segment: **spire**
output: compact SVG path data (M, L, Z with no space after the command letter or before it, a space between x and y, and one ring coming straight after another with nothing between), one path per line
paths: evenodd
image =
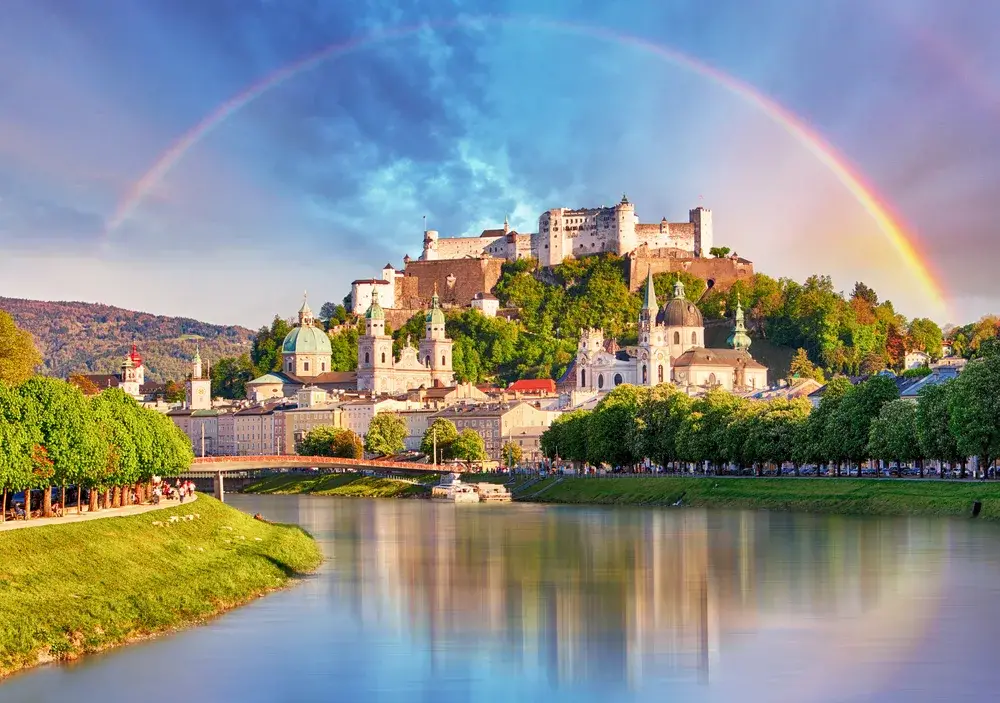
M651 265L648 267L647 280L644 309L649 310L656 310L657 304L652 271Z
M751 339L747 333L744 321L744 313L741 305L741 301L739 291L737 291L737 304L736 308L734 330L726 342L734 349L744 351L748 350L751 343Z
M303 296L303 302L298 314L300 326L311 326L313 323L313 314L307 302L307 291L304 291Z
M196 353L195 353L193 361L199 363L201 362L200 351L200 346L196 344Z
M503 226L503 230L505 234L509 233L509 225L508 216L506 213L505 216Z

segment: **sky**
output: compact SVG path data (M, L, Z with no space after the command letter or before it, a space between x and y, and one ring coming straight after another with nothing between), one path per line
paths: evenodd
M449 0L438 2L287 0L3 0L0 25L0 296L102 302L132 309L254 327L297 311L304 289L315 306L345 297L352 282L421 251L423 219L443 236L476 234L509 218L514 230L534 233L540 213L549 208L610 206L626 192L643 222L686 221L688 209L701 204L713 210L716 244L729 246L770 276L803 279L813 273L830 274L840 291L864 280L905 315L961 324L1000 310L1000 277L994 275L1000 229L1000 44L994 40L1000 5L974 0L639 0L626 4L572 0ZM786 123L763 105L773 105L816 137L894 217L923 264L908 258L855 191Z

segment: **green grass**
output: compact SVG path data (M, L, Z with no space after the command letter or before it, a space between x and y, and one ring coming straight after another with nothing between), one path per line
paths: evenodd
M315 570L323 558L314 540L300 527L262 523L201 493L196 502L134 516L110 518L72 524L27 528L0 533L0 676L53 659L67 659L202 621L287 583L294 576ZM200 518L169 524L169 516L196 513Z
M975 500L982 500L981 519L1000 519L1000 482L979 482L919 481L900 479L787 478L684 478L680 477L618 478L567 478L538 496L537 502L632 505L671 505L681 498L685 506L872 515L918 515L968 517ZM542 482L527 490L528 497L546 484Z
M430 485L437 482L436 474L429 479L426 475L416 476L414 480L421 481L420 485L392 479L361 476L354 473L309 475L299 474L279 474L268 477L245 488L243 492L262 494L305 494L373 498L413 497L427 495Z

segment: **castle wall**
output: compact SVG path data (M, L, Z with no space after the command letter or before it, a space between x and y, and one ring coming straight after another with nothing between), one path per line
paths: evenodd
M496 237L449 237L436 239L431 248L436 252L433 258L437 260L458 259L469 257L477 257L487 254L498 256L504 256L505 243L503 235ZM491 250L496 249L496 254Z
M406 266L404 277L396 284L404 293L404 297L396 301L399 306L405 308L428 308L436 285L442 306L468 307L476 293L492 291L500 277L504 258L479 258L425 261L410 261Z
M648 268L652 268L653 274L685 271L704 280L713 280L715 286L725 290L738 280L747 280L754 275L753 263L745 259L728 257L722 258L712 258L694 257L688 252L676 249L651 249L647 247L640 247L628 256L628 277L630 290L635 291L639 290L645 281Z

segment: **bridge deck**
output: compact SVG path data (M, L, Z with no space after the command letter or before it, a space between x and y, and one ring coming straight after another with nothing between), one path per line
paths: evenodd
M199 457L194 459L188 473L208 473L212 474L229 472L287 468L339 468L357 470L373 470L377 471L398 470L437 473L465 470L463 468L449 465L435 465L410 462L399 462L375 460L361 460L327 457L311 456L285 455L283 456L235 456Z

